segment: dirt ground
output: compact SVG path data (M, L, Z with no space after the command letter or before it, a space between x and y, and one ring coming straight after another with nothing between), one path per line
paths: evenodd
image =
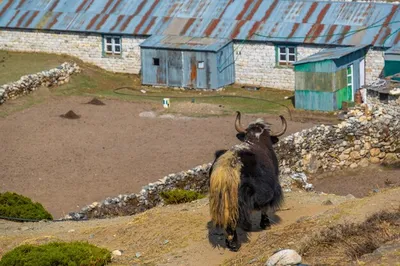
M382 189L392 187L400 186L400 169L393 168L393 169L388 168L378 165L371 165L364 168L350 169L332 172L329 172L311 176L310 182L312 183L317 191L345 196L346 195L351 194L356 197L363 197L376 192Z
M388 190L384 190L369 197L358 199L328 194L295 191L285 194L285 203L273 218L274 224L269 230L260 231L258 226L260 217L258 213L253 214L253 231L246 233L239 230L238 232L242 247L237 253L228 251L225 246L222 232L210 226L208 198L190 203L154 208L138 215L80 222L58 222L18 223L0 220L0 256L20 244L41 244L56 240L67 241L85 241L112 250L122 250L122 256L115 257L110 265L189 265L193 266L202 265L264 265L267 259L277 250L281 248L291 248L299 251L307 238L330 226L352 222L361 223L368 216L378 211L387 210L391 211L400 205L399 188L395 188ZM310 252L303 257L303 263L311 265L360 265L352 263L343 253L335 253L317 254ZM387 255L389 258L384 265L396 265L399 261L395 251ZM372 258L373 263L367 263L362 265L382 265L375 262L383 262L379 255ZM322 254L325 264L315 264L316 258L320 259ZM331 201L333 205L324 205L327 200Z
M0 179L0 192L11 191L25 195L41 203L57 218L93 202L102 200L109 196L115 196L119 194L139 192L142 186L159 179L168 174L186 170L198 165L211 162L215 151L239 143L235 137L234 116L188 118L170 114L162 116L162 105L134 103L117 100L102 100L106 105L85 104L93 98L77 97L49 97L46 101L0 119L0 160L1 164ZM315 125L311 122L304 123L288 121L287 135ZM80 119L68 119L59 117L71 110L78 115ZM280 127L278 116L263 116L268 121ZM244 115L243 119L244 125L258 117ZM17 98L12 104L18 104ZM8 103L0 108L7 108Z

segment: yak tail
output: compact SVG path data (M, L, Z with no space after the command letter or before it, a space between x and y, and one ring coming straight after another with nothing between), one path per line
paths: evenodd
M235 228L237 224L239 216L238 196L240 179L241 164L235 153L231 151L227 151L216 160L213 167L210 178L210 210L211 218L215 226L224 228L225 230L228 226Z

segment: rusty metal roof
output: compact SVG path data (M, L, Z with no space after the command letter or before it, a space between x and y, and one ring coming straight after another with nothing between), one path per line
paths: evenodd
M343 47L331 48L325 49L317 53L298 61L294 63L294 65L298 65L306 63L315 62L326 60L331 60L338 59L342 57L365 48L369 46L370 45L358 45L360 46L348 47Z
M221 39L205 37L191 37L187 36L165 35L152 35L151 37L147 38L144 42L140 44L140 47L147 48L153 48L176 49L182 50L205 51L211 51L216 52L232 41L228 39Z
M195 37L206 37L242 40L286 42L319 44L348 45L371 44L375 46L381 46L390 47L400 42L400 32L394 33L400 26L400 9L398 4L365 2L343 2L296 0L72 0L0 0L0 28L37 29L67 31L123 34L148 36L153 35L179 35Z

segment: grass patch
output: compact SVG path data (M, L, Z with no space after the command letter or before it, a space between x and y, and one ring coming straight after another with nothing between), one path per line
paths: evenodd
M362 255L371 253L385 243L392 240L400 237L400 208L395 212L382 211L374 214L367 218L363 223L357 224L341 224L333 226L323 230L304 241L300 249L300 253L308 259L312 258L316 262L323 263L324 257L335 257L343 259L345 258L353 260L360 258ZM326 255L321 257L321 253Z
M16 218L24 219L45 220L49 219L52 220L53 218L51 214L45 210L43 206L39 203L35 203L30 199L24 196L14 193L8 192L0 193L0 216Z
M70 59L68 56L58 55L42 53L35 53L15 52L0 50L0 85L19 80L21 76L30 74L34 74L41 71L46 70L57 67L64 62Z
M206 196L202 194L194 191L190 191L181 189L173 189L175 190L165 191L160 193L160 195L166 204L177 204L189 202L200 199L205 197Z
M111 255L109 251L105 249L97 247L88 243L80 242L73 242L69 243L59 242L54 242L47 244L38 246L30 245L23 245L16 248L5 254L0 261L0 266L15 266L19 265L28 266L34 266L38 265L43 266L50 266L54 265L63 266L94 265L98 266L105 265L111 261Z

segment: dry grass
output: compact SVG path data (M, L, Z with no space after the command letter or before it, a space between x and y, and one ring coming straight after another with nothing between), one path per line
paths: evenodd
M312 261L314 266L326 262L326 256L337 260L337 262L347 260L356 260L365 254L371 253L385 243L396 239L400 238L400 208L394 212L385 211L377 212L369 217L363 222L359 224L352 223L350 224L339 224L325 229L315 234L303 242L300 248L300 252L307 261ZM322 258L321 254L326 254Z

